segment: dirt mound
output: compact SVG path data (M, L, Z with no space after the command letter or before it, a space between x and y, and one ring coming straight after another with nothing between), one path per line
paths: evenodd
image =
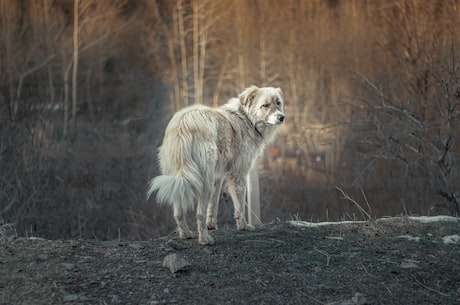
M150 241L106 241L84 240L54 241L31 238L3 238L0 247L0 304L257 304L460 304L460 221L446 221L426 224L405 217L360 223L313 226L300 222L275 223L258 227L254 232L243 232L227 229L212 232L217 244L211 246L199 246L196 239L178 240L176 235ZM179 264L169 268L168 264L174 264L176 259ZM169 254L168 263L164 266L164 260Z

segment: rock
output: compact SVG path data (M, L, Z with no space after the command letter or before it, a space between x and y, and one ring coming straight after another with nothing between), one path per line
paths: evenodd
M63 302L73 302L78 301L80 296L75 294L67 294L69 295L64 295L63 298Z
M86 302L90 299L87 297L82 295L74 294L68 294L63 296L63 302Z
M165 267L169 268L169 269L173 274L183 269L188 266L192 265L186 260L175 253L166 256L163 261L162 266Z
M410 269L419 268L418 263L420 262L415 260L405 259L400 265L401 268L406 269Z
M460 242L460 236L458 235L451 235L447 236L444 236L442 239L444 244L448 245L451 244L459 244Z
M64 263L62 264L66 270L71 271L75 269L75 264L69 263Z
M132 248L136 250L140 250L145 248L145 246L143 244L139 243L130 243L129 242L128 247Z
M3 239L12 240L17 238L17 233L13 225L8 223L0 226L0 239Z
M326 304L328 305L364 305L368 304L365 295L364 295L360 293L355 293L355 294L351 299L351 300L349 299L341 301L329 303Z
M354 305L363 305L367 304L367 300L365 296L363 294L359 293L354 293L356 294L352 297L352 301Z
M46 254L40 254L37 256L37 260L40 261L44 261L48 260L49 256Z
M207 254L210 255L214 254L212 253L214 252L210 249L206 247L202 248L202 251Z

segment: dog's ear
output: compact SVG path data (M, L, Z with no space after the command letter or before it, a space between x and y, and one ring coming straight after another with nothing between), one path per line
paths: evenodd
M283 97L283 93L281 89L279 88L275 88L278 94L282 97Z
M248 107L253 101L257 94L259 89L258 87L253 85L253 86L250 87L245 89L239 96L240 101L241 105L246 106Z

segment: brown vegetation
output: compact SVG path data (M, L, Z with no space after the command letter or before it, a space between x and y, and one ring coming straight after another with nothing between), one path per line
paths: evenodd
M288 119L273 147L261 160L262 219L297 217L317 220L361 217L360 210L336 190L336 186L362 204L372 216L391 215L402 213L459 213L458 165L459 63L460 42L458 28L460 5L457 0L422 3L416 0L372 1L321 1L233 0L205 1L121 0L117 1L67 0L45 1L0 1L0 177L0 217L3 222L14 223L21 234L32 234L53 238L88 237L109 239L117 237L146 238L158 236L174 229L169 213L145 201L145 184L156 173L155 156L165 125L173 111L193 103L221 104L250 84L280 86L285 93Z

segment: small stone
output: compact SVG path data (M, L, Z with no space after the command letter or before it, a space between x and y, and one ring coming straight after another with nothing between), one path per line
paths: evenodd
M454 244L460 244L460 236L458 235L448 235L450 236L445 236L442 238L443 242L445 245Z
M207 247L203 247L205 248L202 248L202 251L209 255L213 254L213 251Z
M89 300L90 299L82 295L74 294L67 294L63 296L63 302L85 302Z
M66 302L73 302L78 300L79 298L79 296L74 294L68 294L63 297L63 301Z
M132 248L136 250L140 250L145 248L145 246L143 244L139 243L130 243L129 242L128 247Z
M8 223L0 226L0 239L3 239L12 240L17 238L17 233L13 225Z
M37 257L38 260L40 261L44 261L48 260L48 255L46 254L39 254Z
M352 298L353 304L356 305L363 305L367 304L367 300L365 296L366 295L364 295L360 293L355 293L355 294Z
M410 269L419 268L418 264L419 262L420 261L410 260L406 259L408 260L404 260L400 265L401 268L406 269Z
M66 270L71 271L75 269L75 264L69 263L64 263L62 264Z
M174 254L170 254L165 257L162 264L163 267L167 267L173 274L183 269L188 266L192 265L186 260L175 253Z

